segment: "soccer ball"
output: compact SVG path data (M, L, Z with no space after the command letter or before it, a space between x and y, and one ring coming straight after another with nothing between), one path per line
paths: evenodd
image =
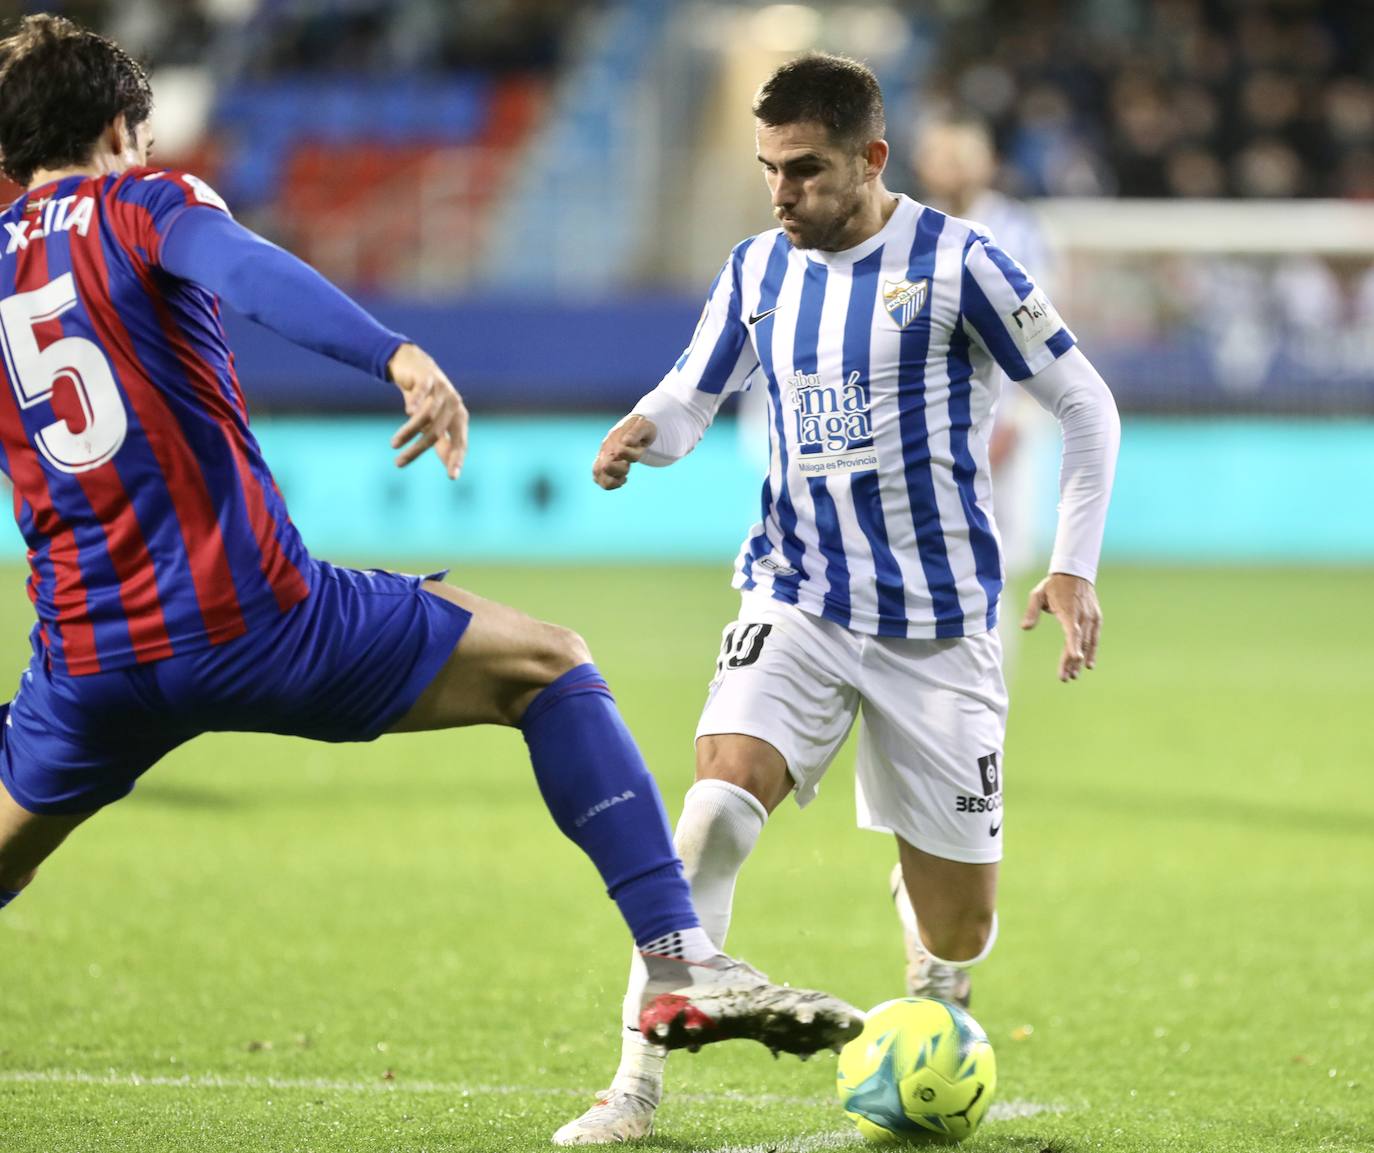
M952 1144L972 1135L987 1112L996 1086L996 1057L984 1031L964 1009L934 998L903 998L882 1003L867 1014L863 1032L844 1047L838 1059L837 1089L842 1106L868 1141L883 1144Z

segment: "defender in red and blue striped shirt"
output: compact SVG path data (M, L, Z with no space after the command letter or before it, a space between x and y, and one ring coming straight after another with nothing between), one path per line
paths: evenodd
M309 558L257 446L221 326L217 298L189 277L200 271L178 249L178 230L206 227L197 217L228 211L212 190L194 176L135 167L117 175L65 177L33 188L0 215L6 241L0 260L0 329L8 387L0 387L0 440L31 562L30 590L52 667L77 676L167 657L235 638L297 604L309 592ZM403 338L367 325L378 376Z
M391 441L402 466L433 450L454 479L466 450L467 413L451 383L424 352L385 328L300 261L235 224L220 198L194 175L148 168L150 91L144 72L113 43L56 17L33 16L0 45L0 166L28 191L0 215L0 462L14 482L16 515L30 548L35 655L0 715L0 908L14 898L72 827L132 789L140 775L174 747L208 730L267 731L334 741L368 741L384 733L498 722L522 729L544 800L562 831L592 858L639 945L650 973L641 1025L670 1048L741 1036L802 1053L843 1042L862 1028L858 1012L826 995L778 987L721 954L700 927L657 789L580 637L429 578L338 568L308 555L254 440L218 314L220 300L298 343L392 381L402 392L408 418Z

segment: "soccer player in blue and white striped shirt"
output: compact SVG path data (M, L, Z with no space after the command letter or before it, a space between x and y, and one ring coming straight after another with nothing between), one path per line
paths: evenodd
M785 64L764 83L755 100L758 155L780 227L736 245L717 277L692 341L666 376L606 437L593 469L602 488L620 487L634 462L666 466L692 449L732 391L767 389L771 452L760 514L736 560L734 584L742 593L739 618L727 627L697 735L697 781L688 792L676 836L704 927L717 943L726 935L736 877L771 811L791 792L805 806L857 718L860 730L856 772L861 826L893 833L927 959L926 993L967 999L966 969L988 955L996 936L995 896L1003 823L1000 765L1007 710L997 626L1004 571L992 509L987 450L1001 368L1059 418L1064 441L1059 526L1049 574L1032 592L1022 626L1051 611L1065 631L1058 675L1069 681L1094 664L1101 621L1094 583L1120 432L1111 395L1042 291L981 227L888 192L881 177L888 156L881 94L870 70L848 59L814 54ZM610 1092L553 1138L559 1144L604 1143L647 1134L661 1094L664 1053L644 1041L627 1011L620 1067ZM625 1006L637 1005L642 972L636 963Z

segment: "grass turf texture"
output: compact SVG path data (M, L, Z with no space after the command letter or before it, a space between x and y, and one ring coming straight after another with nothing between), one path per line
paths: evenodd
M628 939L589 866L556 832L541 807L518 734L477 730L340 748L252 735L208 736L172 755L126 800L83 827L0 919L0 1149L8 1153L193 1150L536 1150L610 1078ZM1110 572L1101 580L1108 618L1100 670L1067 687L1052 678L1058 636L1048 621L1018 651L1007 761L1009 802L1000 945L976 978L974 1010L998 1050L1001 1103L1032 1102L1056 1111L986 1123L970 1147L993 1151L1336 1151L1374 1148L1374 836L1374 629L1367 572ZM885 890L891 841L852 828L851 754L843 755L811 810L780 809L741 879L731 947L777 976L823 986L866 1006L901 992L901 948ZM476 570L461 574L471 588L579 628L589 639L675 810L691 776L691 733L732 596L717 570ZM856 1139L833 1099L834 1058L774 1062L760 1046L732 1045L674 1058L654 1149L843 1148ZM11 679L26 656L27 604L9 571L0 629Z

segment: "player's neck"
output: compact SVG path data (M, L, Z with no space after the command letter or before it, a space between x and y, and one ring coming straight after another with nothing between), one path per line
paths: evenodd
M872 189L860 210L854 217L845 233L835 245L834 251L844 251L864 243L883 229L895 211L899 200L879 181L875 181Z
M27 186L28 191L71 177L98 178L123 171L129 166L124 158L110 155L97 157L84 164L52 169L39 169L34 172Z

